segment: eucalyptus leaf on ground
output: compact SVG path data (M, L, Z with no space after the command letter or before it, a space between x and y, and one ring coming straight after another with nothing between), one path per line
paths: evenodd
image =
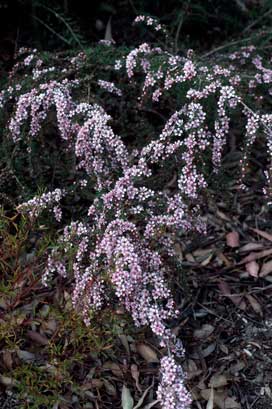
M130 390L125 386L127 385L123 385L122 392L122 409L133 409L134 402L132 397L131 394Z

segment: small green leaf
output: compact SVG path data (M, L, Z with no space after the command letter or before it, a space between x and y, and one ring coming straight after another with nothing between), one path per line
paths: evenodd
M132 398L130 390L124 385L123 384L122 393L122 409L132 409L134 404L133 398Z

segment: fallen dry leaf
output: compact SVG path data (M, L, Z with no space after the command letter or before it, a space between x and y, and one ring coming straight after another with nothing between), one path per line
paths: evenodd
M188 375L185 377L189 380L194 378L202 373L202 370L198 368L194 360L190 359L189 358L186 362L186 374Z
M195 259L191 253L186 253L185 256L185 258L188 262L195 263L196 260Z
M8 387L12 387L18 385L19 383L18 381L12 378L2 375L0 375L0 383L5 386Z
M247 293L246 297L248 300L251 306L256 313L262 316L263 316L263 314L261 306L256 299L252 295L248 294Z
M206 409L214 409L214 390L212 387L210 390L210 394L209 399L206 406Z
M123 385L122 392L122 409L133 409L134 402L130 391L125 385Z
M146 344L142 343L137 345L137 352L149 363L155 363L159 362L159 360L156 352L149 346Z
M227 399L225 400L223 409L241 409L241 405L237 402L235 397L227 397Z
M214 327L212 325L208 324L204 324L200 329L196 329L193 334L194 338L199 339L207 338L208 337L213 333L214 329Z
M183 259L183 253L182 248L180 244L181 243L175 243L174 246L174 250L176 255L179 259L181 262Z
M29 329L26 334L28 338L29 338L35 342L41 345L47 345L49 341L48 340L46 337L35 331L30 331Z
M264 277L271 273L272 271L272 260L269 260L269 261L263 264L259 275L260 277Z
M250 262L245 265L247 271L250 275L254 277L258 277L259 267L259 266L255 260L254 260Z
M209 264L213 257L213 253L211 253L208 257L201 262L201 265L205 267L206 266Z
M106 379L103 379L104 386L108 394L112 396L116 396L117 395L117 391L115 386L110 382Z
M209 356L213 351L214 353L214 351L216 347L216 343L215 342L211 344L207 347L201 350L201 358L205 358Z
M207 386L204 380L205 379L200 379L200 380L197 385L197 387L199 390L203 390L207 389Z
M56 331L57 327L57 321L54 319L49 319L48 321L44 321L42 325L42 327L46 333L50 336L51 335Z
M6 310L8 307L7 300L2 297L0 297L0 307L4 310Z
M227 385L228 383L227 377L223 374L215 373L211 378L209 383L208 386L212 388L219 388Z
M103 365L102 369L110 370L115 376L119 378L123 378L123 373L121 368L117 363L109 361L106 361Z
M230 267L232 263L231 262L222 252L220 252L217 254L217 258L224 264L228 267Z
M240 360L241 361L237 361L234 365L233 363L230 367L230 373L234 375L234 376L238 376L240 371L244 369L246 365L245 362L244 362Z
M3 350L2 353L3 360L4 364L7 369L11 370L12 368L13 361L11 352L7 350Z
M109 18L106 26L104 39L107 41L113 41L112 32L112 28L111 21L112 17L110 16Z
M223 295L227 297L239 308L244 311L246 310L246 304L242 297L240 295L231 293L231 290L229 286L226 282L221 280L218 284L219 289L221 290Z
M195 363L192 359L188 359L186 372L187 376L186 377L188 380L193 379L197 376L201 374L202 373L202 369L198 369Z
M229 393L225 389L222 391L218 391L214 390L214 402L218 408L223 409L241 409L241 405L237 402L235 398L231 397L229 397L227 393ZM201 396L207 401L209 400L211 392L211 391L210 387L209 389L205 389L201 390Z
M245 245L239 248L239 252L245 252L259 250L263 248L264 247L262 243L251 242L253 243L248 243Z
M268 386L270 385L266 385L264 388L264 394L266 394L271 400L272 398L272 392L270 387Z
M226 214L221 211L217 210L216 213L216 215L220 218L225 221L231 221L231 220Z
M226 235L226 242L228 246L234 248L239 247L239 236L238 232L234 231L232 231Z
M260 230L256 228L250 228L250 230L254 231L256 233L260 236L266 239L267 240L272 242L272 234L270 234L264 231Z
M224 344L220 343L219 347L221 351L225 354L229 354L229 351L228 347Z
M102 380L100 379L93 378L91 381L92 388L93 387L100 389L104 384Z
M85 382L81 387L82 390L84 391L95 388L100 389L104 384L102 380L94 378L95 379L90 380L89 382Z
M214 252L215 249L213 248L210 248L206 249L198 249L196 250L192 253L194 257L200 257L204 258Z
M255 260L260 259L272 254L272 248L258 252L252 252L247 256L244 258L238 263L239 265L243 264L248 263Z
M208 357L214 351L216 347L216 342L215 342L213 343L212 343L207 347L203 349L198 348L200 349L195 350L195 352L191 353L190 356L192 358L198 360Z
M16 352L17 352L17 356L23 361L29 363L35 361L35 355L33 353L23 350L18 349Z
M139 383L139 372L138 368L136 364L132 364L131 367L131 373L132 377L135 381L136 387L140 393L142 391Z

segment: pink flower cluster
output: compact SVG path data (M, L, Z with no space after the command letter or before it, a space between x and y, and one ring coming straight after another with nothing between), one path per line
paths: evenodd
M62 217L62 212L60 206L60 202L64 195L65 195L65 191L59 189L55 189L54 191L42 194L41 196L37 196L28 201L23 203L18 206L18 210L23 213L28 213L31 218L35 217L36 218L41 214L43 210L47 209L51 209L57 221L60 222Z
M110 186L115 175L115 170L126 169L128 165L128 152L123 142L119 136L114 134L113 130L108 124L110 118L100 106L96 105L90 105L86 104L80 104L76 107L71 116L81 114L86 118L81 127L78 123L76 127L77 132L75 144L75 153L78 160L78 169L84 169L89 176L95 175L97 183L97 187L100 191L104 187Z
M182 159L184 160L179 181L179 189L192 199L196 199L199 193L207 186L204 175L200 173L202 158L206 156L206 152L212 151L211 163L213 163L213 170L216 174L220 168L224 151L231 131L230 126L232 119L238 113L246 117L247 124L245 128L244 139L241 149L241 182L244 178L251 147L256 139L258 132L266 136L268 145L268 153L271 157L269 146L271 131L271 126L267 124L263 116L258 112L266 93L270 97L272 90L270 86L272 79L272 70L264 65L262 56L254 54L256 50L254 46L243 47L238 51L227 57L227 69L225 65L225 56L218 55L218 60L222 64L208 64L204 62L195 63L192 59L194 55L191 49L184 58L143 43L127 55L125 68L129 79L133 79L136 68L142 68L144 79L140 100L147 99L149 95L154 103L159 103L168 91L177 89L180 93L184 88L184 102L179 112L179 116L187 114L193 119L202 111L201 118L195 124L191 123L190 117L180 127L180 136L183 141L179 146L183 150ZM155 68L152 64L153 59L158 53L161 57L162 63ZM205 113L213 109L213 128L211 124L211 116ZM243 71L245 64L251 75L244 75ZM122 60L118 60L118 70L123 68ZM235 64L229 65L228 60L232 60ZM139 21L146 21L141 17ZM254 126L254 130L248 130Z
M161 402L164 409L185 409L190 407L191 402L191 398L184 386L183 380L184 376L182 369L180 365L176 364L175 360L171 357L164 357L161 361L161 369L162 379L157 392L158 398Z
M166 29L159 23L158 19L156 19L152 17L144 15L140 15L136 17L134 21L134 24L143 23L150 27L154 28L155 31L161 31L165 33L166 31Z
M98 83L99 86L103 89L113 94L116 94L118 96L122 96L122 91L117 87L116 86L113 82L103 81L104 80L99 80Z
M16 142L23 138L24 134L21 127L30 120L29 137L36 137L41 129L42 124L45 120L51 108L55 106L57 117L58 127L62 137L67 142L73 134L73 126L70 119L71 110L74 108L74 103L71 97L70 88L77 86L77 81L73 81L63 80L62 82L52 81L42 84L28 92L19 96L16 106L15 115L10 119L9 127L13 140Z

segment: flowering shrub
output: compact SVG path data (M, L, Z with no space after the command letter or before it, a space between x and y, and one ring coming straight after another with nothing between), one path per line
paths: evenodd
M251 45L226 56L219 56L212 62L197 60L190 49L186 56L175 55L166 50L144 43L116 58L103 76L95 81L95 99L84 87L90 57L81 53L65 62L64 66L48 66L36 51L20 50L24 60L17 63L10 76L10 85L0 93L1 109L12 103L12 111L8 124L8 133L16 144L23 141L30 153L32 141L39 138L50 115L55 114L55 125L62 144L62 149L74 158L73 183L63 182L66 188L54 186L54 190L20 204L19 209L36 218L44 209L49 208L59 223L62 219L60 200L77 196L86 189L91 193L84 202L84 211L78 214L78 220L66 220L61 237L49 256L43 280L47 285L54 274L74 277L73 303L82 313L86 324L90 324L90 313L116 302L122 303L133 318L136 325L148 325L169 354L161 359L161 383L158 389L158 397L164 409L184 409L189 407L191 399L184 385L182 368L175 359L183 355L183 347L180 341L170 329L169 322L179 314L170 290L171 279L176 272L169 260L175 260L175 243L182 234L194 231L205 233L206 226L201 214L200 198L204 198L210 176L220 172L224 152L228 149L228 141L234 127L239 126L240 131L238 143L241 151L239 184L244 189L251 147L258 140L267 142L268 162L272 159L271 125L272 115L267 111L265 102L271 95L272 72ZM147 134L137 142L116 131L128 126L130 135L138 128L128 121L136 109L137 119ZM131 97L134 101L122 106L126 113L124 124L114 125L121 102ZM165 30L156 20L141 16L136 19L137 23L143 22L164 34ZM171 189L162 183L153 183L158 176L177 174ZM145 113L152 112L160 119L155 126ZM15 73L27 70L24 79L18 84ZM112 99L108 115L105 92L109 92ZM272 172L269 167L264 177L270 182ZM111 50L112 44L99 45ZM269 193L269 184L263 187Z
M61 189L56 189L51 192L45 193L40 196L35 197L27 202L23 203L18 206L18 210L25 213L29 213L30 217L34 218L38 217L41 212L45 209L51 208L53 206L52 210L54 214L57 221L60 222L62 217L61 209L58 205L64 193ZM56 206L53 205L56 204Z

